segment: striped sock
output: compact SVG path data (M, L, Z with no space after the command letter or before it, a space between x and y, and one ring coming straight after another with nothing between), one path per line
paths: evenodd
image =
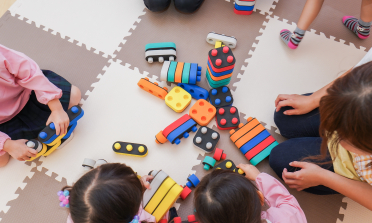
M372 22L365 22L360 19L359 20L356 18L352 16L344 16L342 20L343 24L349 29L353 32L361 39L365 39L369 37L370 31L371 26Z
M296 49L303 38L306 31L304 30L302 30L297 27L293 33L286 29L281 30L280 35L282 40L287 44L289 48L294 49Z

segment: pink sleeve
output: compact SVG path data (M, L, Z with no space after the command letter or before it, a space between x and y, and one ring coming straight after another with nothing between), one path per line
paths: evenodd
M263 194L267 202L270 207L267 211L262 212L261 218L270 220L271 222L282 223L307 223L306 217L295 197L291 195L285 187L277 180L271 176L265 173L260 173L256 179L256 183L258 188Z
M2 132L0 132L0 156L1 156L3 155L7 152L3 151L4 144L6 140L10 139L10 137L6 134Z
M7 52L4 52L5 59L4 63L8 71L15 76L19 85L23 87L34 91L39 102L43 104L47 104L50 100L62 98L62 91L48 80L44 75L35 61L34 61L23 54L9 49Z

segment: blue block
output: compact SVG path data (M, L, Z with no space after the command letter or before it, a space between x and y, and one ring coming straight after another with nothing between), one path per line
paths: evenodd
M195 86L197 79L198 65L195 63L191 63L190 74L189 80L189 84L194 84Z
M213 75L213 76L218 77L223 76L229 74L231 74L233 72L234 68L231 69L223 72L218 73L213 71L213 70L210 65L209 61L208 60L207 64L209 68L209 69Z
M240 11L252 11L254 8L254 6L243 6L236 4L234 4L235 9L239 10Z
M190 187L188 188L195 187L200 183L200 181L196 175L194 174L193 174L187 178L188 182L187 181L186 186Z
M265 139L270 136L270 134L267 130L263 130L262 132L257 135L252 139L246 143L242 146L241 145L240 150L243 154L244 155L253 148L260 143Z
M194 126L195 128L197 123L192 119L190 119L184 123L180 126L171 132L167 137L167 138L173 145L176 141L179 142L177 139L182 138L185 132L195 131L194 130Z
M196 85L184 84L179 83L178 86L182 88L189 93L190 93L191 96L197 100L202 99L207 100L209 96L209 92L207 90Z

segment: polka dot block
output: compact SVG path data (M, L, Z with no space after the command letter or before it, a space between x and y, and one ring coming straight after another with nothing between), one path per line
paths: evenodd
M217 127L222 130L226 130L238 128L239 124L240 124L239 113L236 107L232 106L228 106L230 107L222 107L217 109L216 119Z
M199 125L204 126L208 125L208 123L212 120L216 113L216 108L211 104L205 100L203 99L199 99L190 109L189 113L190 117L196 121Z
M148 152L148 150L146 146L142 144L133 143L117 141L113 144L112 148L115 153L126 155L137 156L142 157L147 156Z
M236 166L232 160L228 160L228 159L224 161L215 166L214 169L221 169L234 171L236 168Z
M165 103L172 109L176 112L180 113L180 112L184 111L186 107L190 104L192 96L186 91L180 87L176 86L169 92L165 98Z
M230 90L228 86L223 86L221 87L212 89L209 91L209 95L210 103L217 108L221 107L230 106L233 104L233 97Z
M203 150L208 153L213 152L220 138L220 134L212 129L208 127L200 127L194 137L193 142L196 147Z

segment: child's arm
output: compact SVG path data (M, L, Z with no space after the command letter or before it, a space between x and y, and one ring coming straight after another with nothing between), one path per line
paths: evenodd
M34 91L37 98L39 102L43 104L48 105L52 112L47 124L53 121L56 127L56 131L57 135L66 133L69 122L68 116L64 111L60 102L59 99L62 95L62 91L47 79L42 72L36 62L29 58L23 54L7 48L0 45L0 52L4 58L3 57L5 67L12 76L13 74L16 79L17 84L23 87Z
M241 169L246 173L246 177L250 180L254 180L256 182L258 189L262 192L264 196L266 201L270 207L266 212L262 212L262 218L267 219L273 222L288 223L306 223L307 221L305 215L297 201L295 197L291 195L285 187L281 183L271 176L265 173L261 173L255 166L248 164L241 164L236 167Z

